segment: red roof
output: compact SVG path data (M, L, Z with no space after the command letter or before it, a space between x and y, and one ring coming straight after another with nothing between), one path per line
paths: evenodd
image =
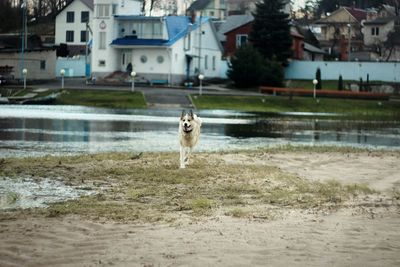
M367 12L365 10L361 9L359 9L351 7L344 7L357 21L361 22L361 21L366 19L367 15Z

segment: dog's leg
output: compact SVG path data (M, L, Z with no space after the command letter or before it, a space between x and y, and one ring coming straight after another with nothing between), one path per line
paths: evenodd
M185 165L189 164L189 161L191 153L191 148L187 148L186 150L185 161Z
M182 146L180 146L180 168L185 168L185 148Z

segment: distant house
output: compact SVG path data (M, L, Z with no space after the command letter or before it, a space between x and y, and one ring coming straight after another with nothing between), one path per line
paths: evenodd
M364 39L364 44L368 47L370 52L371 58L375 59L379 59L396 60L400 59L400 55L396 48L394 52L391 47L385 47L385 43L387 40L389 33L394 30L396 25L400 25L400 18L396 14L394 7L386 5L382 5L382 7L378 10L370 10L368 13L367 19L364 23L363 33Z
M221 42L224 46L224 56L228 58L235 54L236 50L249 42L248 38L252 29L252 25L254 17L250 15L233 15L227 17L226 22L219 26L219 37ZM293 53L292 58L301 60L305 59L314 60L323 58L324 51L313 45L305 42L304 37L296 28L292 25L290 33L292 38L292 49ZM305 48L308 50L305 53Z
M51 79L55 78L55 73L56 51L50 47L44 47L40 37L36 35L28 35L26 45L24 45L24 49L22 49L22 42L21 35L17 34L2 34L0 37L0 69L6 69L9 75L17 79L22 79L22 69L28 69L27 79L31 80L36 79Z
M251 15L233 15L227 17L225 22L221 25L218 31L220 41L224 47L224 56L229 58L235 53L238 48L244 45L248 42L248 37L251 31L253 19L255 18Z
M121 13L117 9L115 15L109 13L95 14L93 22L94 28L92 55L92 75L99 78L103 78L115 72L123 72L129 75L131 71L135 71L137 75L136 79L153 83L177 84L200 73L207 77L219 77L222 53L220 45L216 36L216 32L209 18L205 17L199 18L192 22L189 17L181 16L151 17ZM106 4L99 4L95 1L95 10L100 10L97 6ZM141 10L138 5L137 14Z
M58 13L56 17L55 36L55 45L66 44L69 52L62 56L68 56L83 55L85 54L86 44L89 40L89 30L87 25L91 25L91 23L93 16L94 5L93 4L93 0L73 0L68 4Z
M353 7L341 7L329 15L315 22L316 26L319 26L321 30L320 41L321 46L326 52L343 60L348 60L348 44L350 39L351 52L362 49L363 39L361 30L362 26L362 22L366 20L367 16L367 10L358 9Z
M197 0L192 3L188 9L188 13L193 13L197 12L202 16L207 16L215 20L224 20L226 16L227 10L227 1L223 0Z

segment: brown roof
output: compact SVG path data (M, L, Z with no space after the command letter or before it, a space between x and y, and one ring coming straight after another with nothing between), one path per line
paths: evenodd
M352 7L344 7L344 9L348 11L357 21L361 22L361 21L366 19L367 15L367 14L366 10L354 8Z

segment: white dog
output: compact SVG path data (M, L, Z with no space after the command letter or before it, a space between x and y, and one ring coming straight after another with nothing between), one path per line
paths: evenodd
M191 110L189 113L185 113L183 110L180 120L179 127L180 151L180 168L184 168L189 161L189 157L192 149L198 142L200 135L200 130L202 122L200 118L195 114Z

